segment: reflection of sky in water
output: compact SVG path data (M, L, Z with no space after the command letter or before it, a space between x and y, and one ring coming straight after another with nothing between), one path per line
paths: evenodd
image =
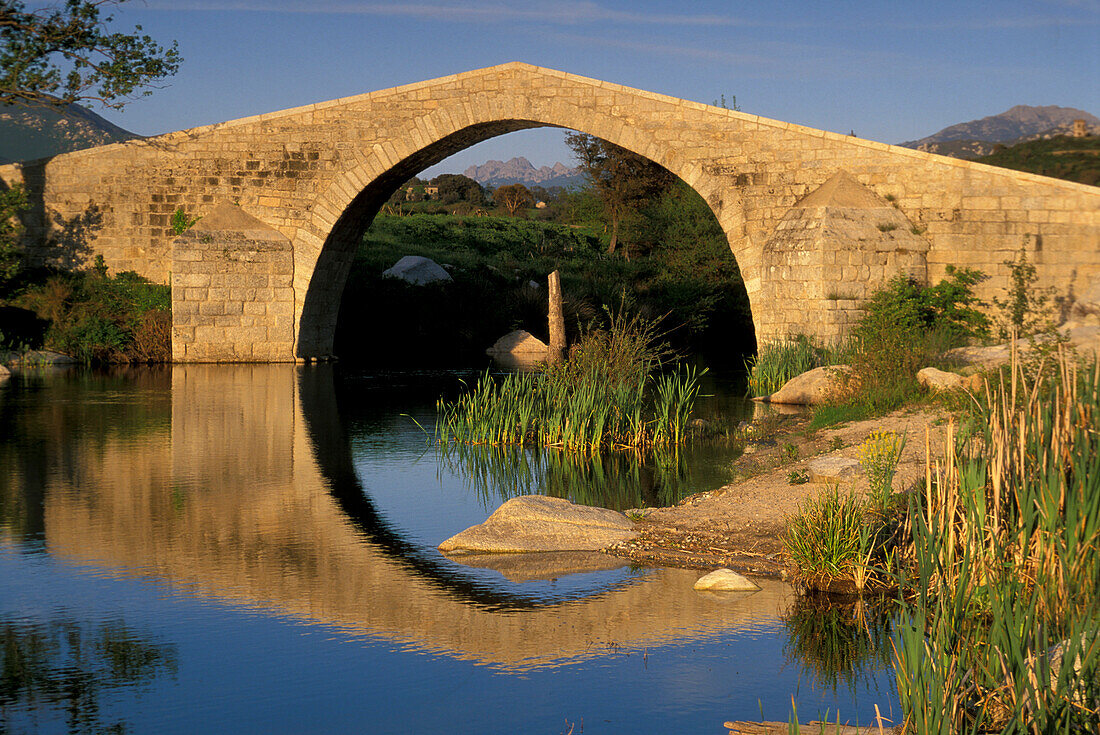
M106 577L91 570L0 550L0 619L34 625L68 615L91 627L103 621L121 621L146 638L170 646L178 658L178 672L158 675L129 688L107 688L97 704L101 722L123 721L131 732L401 733L416 732L491 733L564 732L583 721L585 733L656 732L718 732L723 720L759 717L785 721L793 692L805 720L810 712L840 709L845 718L859 713L865 723L873 714L873 701L865 697L858 706L849 693L822 694L799 682L799 666L785 663L780 653L783 625L774 620L751 629L637 651L598 643L603 655L519 674L317 625L306 624L270 610L255 609L184 594L164 584ZM9 707L0 717L11 731L62 732L63 713L40 705L33 710ZM879 676L882 691L889 691L888 677ZM873 699L883 704L893 698L888 694Z
M143 436L157 437L164 452L173 408L160 384L148 389L118 381L47 381L22 394L19 382L7 388L5 411L46 407L28 427L42 426L52 442L71 431L74 450L42 477L74 479L76 487L58 492L44 535L33 518L13 537L10 516L0 518L0 586L0 624L24 634L54 630L60 620L83 631L120 630L143 651L164 651L174 665L151 669L143 676L116 683L101 674L94 698L81 705L104 727L120 722L131 732L567 732L572 724L586 732L717 732L725 719L757 718L761 701L766 718L786 720L792 692L804 717L828 709L870 720L875 704L894 700L889 673L877 673L867 685L885 694L815 692L798 663L786 663L778 602L749 609L735 600L702 602L690 589L691 572L618 569L517 584L495 572L450 564L434 551L438 541L484 518L491 509L456 474L440 470L421 432L403 412L431 420L436 392L432 377L343 377L338 393L357 477L388 526L455 575L534 600L575 599L540 609L481 610L445 589L409 579L407 592L434 606L408 609L404 588L384 587L413 616L443 608L446 619L420 627L412 618L406 635L387 632L388 619L371 615L387 601L354 595L373 588L365 539L332 535L325 550L354 566L317 569L310 529L290 539L257 536L265 545L236 547L231 537L209 546L168 538L178 513L239 512L241 520L260 519L278 482L269 477L240 485L190 487L191 476L180 476L181 486L149 490L150 509L134 508L133 528L167 534L141 541L145 554L112 564L129 529L109 507L113 495L81 485L81 454L109 429L108 441L139 453ZM65 731L63 706L57 699L0 701L0 731ZM92 565L58 557L59 540L79 552L59 531L58 520L99 533L104 560ZM492 645L509 630L540 642L514 662ZM600 605L620 594L635 602L606 608L614 620L576 614L586 604ZM285 553L284 567L259 565L248 555ZM170 556L177 547L202 556L185 560ZM17 497L0 497L0 510L19 506ZM581 636L554 627L593 626ZM182 492L180 505L158 493ZM550 642L570 638L557 655ZM0 435L0 449L18 440ZM658 631L648 643L637 632ZM478 639L462 638L474 626Z

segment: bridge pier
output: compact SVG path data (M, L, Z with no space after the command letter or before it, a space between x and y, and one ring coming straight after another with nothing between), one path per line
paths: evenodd
M173 361L178 362L294 362L294 332L293 247L289 238L233 205L223 202L172 243L172 263Z

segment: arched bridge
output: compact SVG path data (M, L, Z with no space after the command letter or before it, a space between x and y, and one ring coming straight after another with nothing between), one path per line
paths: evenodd
M603 138L659 162L698 191L714 211L744 276L758 339L799 331L829 338L842 334L858 314L859 300L898 271L937 280L949 264L976 267L993 276L984 286L991 293L1006 286L1006 262L1024 247L1044 281L1066 296L1100 273L1100 189L966 162L732 111L520 63L508 64L371 93L1 168L0 180L25 183L34 206L28 218L28 242L51 242L38 256L84 259L100 253L113 270L131 270L173 285L173 353L178 361L278 361L329 356L339 301L356 246L379 207L400 184L419 171L470 145L507 132L541 126L572 128ZM179 208L205 219L178 239L170 228L171 214Z

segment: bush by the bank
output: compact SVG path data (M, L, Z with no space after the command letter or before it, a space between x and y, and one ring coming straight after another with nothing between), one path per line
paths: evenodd
M46 348L70 355L83 363L164 362L171 360L171 298L169 286L152 283L133 272L122 272L110 277L101 262L90 270L71 272L44 272L25 271L5 300L8 305L33 313L41 326L37 333L0 326L6 349L24 349Z

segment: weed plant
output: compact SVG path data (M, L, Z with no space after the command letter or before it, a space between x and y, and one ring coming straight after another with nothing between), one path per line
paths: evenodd
M908 731L924 733L973 732L1033 733L1096 732L1100 729L1100 531L1100 369L1094 364L1082 370L1062 353L1055 371L1042 372L1030 380L1017 358L1002 379L992 384L981 400L976 431L956 433L950 425L943 459L930 467L924 493L910 505L912 585L902 600L904 615L898 633L896 675Z
M905 437L892 432L873 431L868 438L859 448L859 461L869 484L868 500L875 507L883 509L889 508L894 490L893 480L905 443Z

